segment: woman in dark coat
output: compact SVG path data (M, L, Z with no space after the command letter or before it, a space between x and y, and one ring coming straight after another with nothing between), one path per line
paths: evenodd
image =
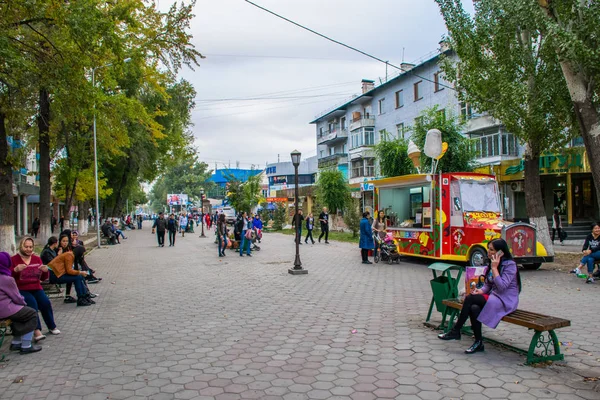
M373 237L372 228L368 218L370 213L364 211L363 216L360 222L360 234L359 247L361 248L362 264L373 264L368 259L368 251L374 249L374 241Z
M485 272L485 285L480 289L474 289L465 299L458 321L450 332L438 335L441 340L461 340L460 330L469 317L475 338L474 344L464 352L469 354L485 350L482 339L482 322L494 330L503 317L513 312L518 308L519 296L519 278L517 266L504 239L496 239L488 244L489 265Z

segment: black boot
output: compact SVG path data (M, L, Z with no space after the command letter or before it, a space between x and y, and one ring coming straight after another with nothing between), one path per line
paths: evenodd
M91 303L84 298L82 297L77 299L77 306L90 306L93 304Z
M476 340L471 347L469 347L466 351L465 349L465 353L470 354L476 353L477 352L484 351L484 344L482 340Z
M443 333L438 335L438 338L442 340L460 340L461 338L461 336L460 332L459 332L452 330L447 333Z

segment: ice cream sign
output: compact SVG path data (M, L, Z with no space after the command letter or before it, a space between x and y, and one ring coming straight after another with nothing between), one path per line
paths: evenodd
M444 155L448 149L448 143L442 141L442 132L436 129L430 129L427 133L424 145L424 152L426 156L432 159L432 168L431 173L435 173L439 161ZM411 139L407 149L407 153L418 173L421 173L421 150Z

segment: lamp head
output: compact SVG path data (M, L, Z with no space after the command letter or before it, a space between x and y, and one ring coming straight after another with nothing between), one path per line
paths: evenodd
M301 153L297 150L294 150L291 154L291 156L292 162L295 167L299 166L301 157Z

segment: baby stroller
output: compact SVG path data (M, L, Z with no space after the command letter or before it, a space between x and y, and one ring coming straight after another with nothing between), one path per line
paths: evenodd
M256 229L253 229L252 232L252 238L250 239L251 249L252 250L260 251L261 250L259 246L257 246L256 242L259 241L260 243L260 239Z
M393 235L390 231L387 235L384 240L378 235L374 235L374 238L378 245L379 249L378 253L374 258L375 263L377 263L381 260L383 262L388 262L389 265L395 262L399 263L399 256L396 245L393 238Z

